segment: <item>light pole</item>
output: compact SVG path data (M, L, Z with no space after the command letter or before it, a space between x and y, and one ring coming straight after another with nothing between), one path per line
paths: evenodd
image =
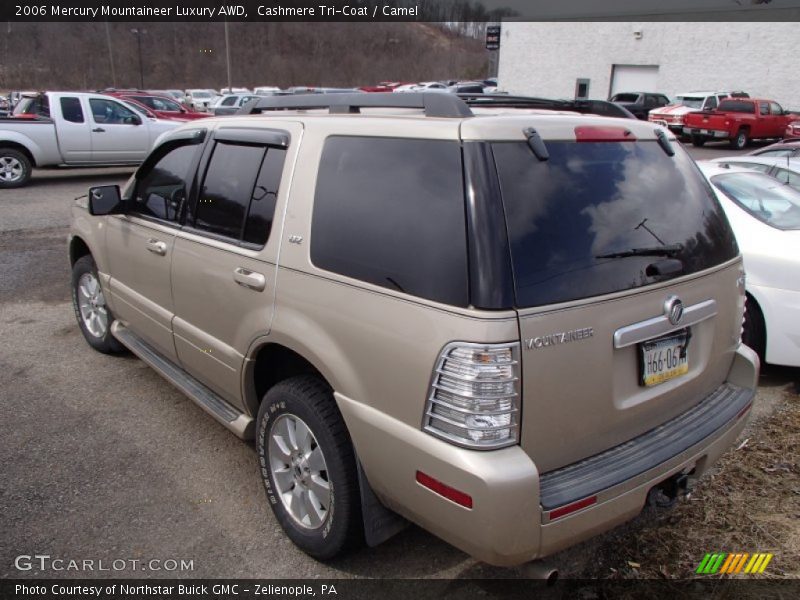
M140 72L140 89L144 89L143 69L141 39L142 35L147 33L147 29L135 28L131 28L131 33L135 35L137 39L138 47L139 68Z
M233 93L231 74L230 48L229 43L229 38L228 23L227 18L224 23L225 40L226 56L226 63L227 75L228 89L229 93Z

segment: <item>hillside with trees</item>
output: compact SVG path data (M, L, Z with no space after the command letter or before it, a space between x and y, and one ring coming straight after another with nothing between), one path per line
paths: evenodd
M232 81L235 86L275 85L360 86L386 80L417 81L456 78L463 79L482 78L487 75L488 53L483 47L482 28L418 23L229 23ZM153 89L204 87L220 88L227 85L224 23L184 23L180 22L120 23L89 22L85 23L9 23L0 25L0 89L98 89L110 86L138 88L140 80L138 41L140 36L142 69L145 87ZM146 32L137 36L133 29Z

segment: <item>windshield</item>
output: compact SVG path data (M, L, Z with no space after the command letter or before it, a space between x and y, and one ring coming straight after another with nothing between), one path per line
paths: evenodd
M207 98L211 98L211 94L209 92L205 91L195 91L197 92L192 92L191 95L196 98L206 99Z
M551 304L631 289L655 283L648 266L667 257L681 261L682 269L677 275L686 275L720 264L736 256L738 249L726 218L710 187L686 152L676 145L676 155L670 158L655 141L596 142L546 141L549 160L539 161L525 142L493 143L493 149L505 209L518 306L525 307ZM630 251L648 249L644 255Z
M761 173L730 173L715 176L711 178L712 183L735 203L759 220L773 227L786 230L790 229L795 230L800 229L800 192L774 178Z
M674 104L686 106L686 107L700 109L703 105L704 98L698 97L678 96Z

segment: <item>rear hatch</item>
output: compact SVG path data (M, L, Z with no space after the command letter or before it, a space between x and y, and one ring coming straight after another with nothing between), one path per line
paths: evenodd
M544 473L625 442L690 409L724 381L733 358L741 328L742 299L741 262L731 229L713 193L689 156L674 142L675 155L670 157L648 127L649 140L622 127L577 127L571 139L544 139L550 158L540 161L525 141L492 142L507 223L522 347L522 414L521 445Z

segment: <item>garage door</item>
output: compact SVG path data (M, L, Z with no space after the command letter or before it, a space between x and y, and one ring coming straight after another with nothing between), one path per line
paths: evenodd
M612 65L611 88L610 96L619 92L648 91L658 91L658 71L659 67L656 65L641 66L623 65Z

